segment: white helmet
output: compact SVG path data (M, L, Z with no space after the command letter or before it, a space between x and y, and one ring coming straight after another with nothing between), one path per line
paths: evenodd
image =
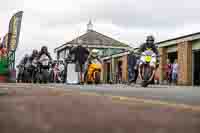
M91 52L92 55L94 56L98 56L99 50L95 49L94 48Z

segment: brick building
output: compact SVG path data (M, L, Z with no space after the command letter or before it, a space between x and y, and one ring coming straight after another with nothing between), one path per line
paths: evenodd
M78 44L79 43L84 47L88 48L90 50L94 49L98 49L100 52L101 56L107 56L125 51L130 48L129 47L128 45L116 40L112 38L102 34L94 30L93 29L93 25L91 21L90 21L87 26L87 30L86 33L60 46L59 46L56 48L54 50L57 55L57 59L60 60L62 60L67 57L68 54L70 49L73 47L76 47Z
M178 83L180 85L200 85L200 32L196 33L171 39L163 41L156 43L158 47L161 56L160 61L160 66L157 72L159 76L159 80L162 82L164 79L164 66L167 62L167 59L171 59L170 60L172 64L176 58L178 61L179 66ZM104 61L104 70L102 74L103 78L101 79L106 83L110 81L114 81L116 80L116 76L119 70L118 70L120 65L121 67L121 76L122 74L121 81L126 82L128 78L127 59L129 52L121 52L123 53L113 54L113 55L102 58Z
M159 73L160 71L160 78L161 82L163 80L164 70L164 66L166 63L168 57L172 63L174 59L177 59L178 61L179 67L178 84L181 85L200 85L200 39L200 32L198 33L196 33L167 40L160 42L157 43L157 46L158 45L161 57L160 64Z
M87 48L90 52L93 49L97 49L100 51L100 55L101 57L105 56L109 56L115 54L127 51L130 48L129 45L123 43L119 41L107 36L100 33L94 30L93 31L93 26L91 21L90 21L87 26L87 30L86 33L60 46L59 46L54 50L57 55L57 60L62 60L66 59L71 48L78 46L78 44L82 45L82 46ZM66 68L72 73L74 70L75 72L75 65L74 67L70 68L72 67ZM73 81L74 80L77 74L70 74L74 77ZM110 68L109 66L108 69ZM74 64L73 62L72 64ZM69 73L68 75L70 75Z
M117 83L118 81L123 82L127 82L128 80L128 63L127 61L129 52L127 50L126 52L122 52L122 53L115 54L108 56L106 56L102 58L103 62L103 66L102 77L101 75L103 83Z

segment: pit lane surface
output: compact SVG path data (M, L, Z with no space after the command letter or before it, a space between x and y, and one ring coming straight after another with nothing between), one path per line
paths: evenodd
M95 133L125 133L130 132L143 133L180 133L186 132L195 133L199 133L200 129L200 111L187 108L168 106L170 105L152 104L134 100L123 100L112 97L115 93L123 95L124 90L127 94L134 91L128 89L142 90L138 87L129 87L122 85L116 85L112 86L108 85L92 86L43 85L10 84L0 84L0 91L6 95L0 96L0 127L1 133L9 133L13 132L18 133L48 133L64 133L68 132ZM177 89L175 93L180 93ZM144 89L143 91L148 92Z

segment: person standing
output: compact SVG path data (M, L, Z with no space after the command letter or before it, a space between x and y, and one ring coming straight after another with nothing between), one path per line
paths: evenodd
M65 69L65 65L63 61L60 61L59 63L59 67L61 79L62 83L66 82L65 81L65 75L66 77L65 73L66 73Z
M137 61L136 57L134 53L134 50L131 50L130 54L128 56L128 83L130 84L134 82L136 74L135 72L135 68L137 63Z
M76 72L78 72L79 79L79 83L83 83L84 82L83 79L83 74L85 70L84 71L85 63L86 62L89 55L89 50L88 52L87 48L83 47L79 42L78 45L78 46L74 48L72 48L71 52L70 50L70 55L74 54L75 58L76 70Z
M31 78L33 83L36 83L37 81L37 75L36 75L38 71L37 67L39 66L37 66L38 64L37 65L38 61L37 59L38 57L38 51L35 49L34 49L30 58L31 64Z
M165 73L165 79L166 79L168 84L171 84L172 78L172 64L171 64L169 59L167 59L167 63L164 68L165 70L164 69Z
M177 60L176 58L172 66L172 80L175 85L177 84L178 74L178 65Z
M136 64L134 68L135 76L134 77L134 81L132 81L136 84L138 78L139 70L138 71L140 62L140 57L138 56L136 56Z
M23 67L23 77L22 82L27 83L31 83L32 76L31 78L32 74L31 76L31 63L30 56L27 54L25 54L25 56L20 62L20 63Z

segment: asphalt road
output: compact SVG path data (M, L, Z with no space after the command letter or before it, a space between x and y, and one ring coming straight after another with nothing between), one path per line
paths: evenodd
M171 103L184 104L191 105L200 106L200 87L184 86L177 86L157 85L151 85L146 88L144 88L139 85L130 85L132 86L120 84L108 85L73 85L53 84L49 84L51 85L47 85L51 88L61 88L64 90L78 90L82 92L93 92L102 95L106 95L121 96L139 98L137 99L156 100L163 101ZM18 88L22 87L26 87L26 84L0 84L0 87L8 88L13 88L18 87ZM37 86L39 86L39 88L46 87L46 85L36 85ZM28 85L29 88L32 85Z
M176 87L172 88L168 88L168 91L164 92L167 86L160 86L145 88L140 88L139 86L131 87L124 85L108 85L90 86L86 85L82 86L62 85L43 85L21 84L0 84L0 93L2 94L0 97L0 132L3 133L37 133L64 133L68 132L77 133L142 133L184 133L182 132L196 133L200 133L200 110L193 110L190 108L186 108L182 106L171 106L168 104L157 104L157 102L146 103L141 101L133 100L128 100L138 95L139 99L146 98L147 101L151 99L147 97L154 96L154 97L159 94L172 95L173 92L179 95L183 93L182 88ZM118 95L130 97L126 100L115 98ZM198 88L192 88L196 93L198 92ZM191 90L187 90L189 94L193 94Z
M152 100L156 100L163 101L171 103L183 104L199 106L200 104L200 87L177 86L155 85L152 85L146 88L140 87L140 85L132 85L132 86L117 84L119 85L103 85L93 86L95 85L87 86L88 85L82 86L71 86L71 88L81 89L79 90L84 91L95 92L101 94L106 94L120 96L130 97L146 99Z

